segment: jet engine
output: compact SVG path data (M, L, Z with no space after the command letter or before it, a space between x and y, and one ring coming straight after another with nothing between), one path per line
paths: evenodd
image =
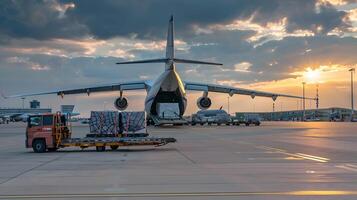
M208 97L200 97L197 101L197 105L201 110L205 110L209 108L210 107L212 103L211 104L211 99Z
M116 109L123 111L124 110L128 107L128 102L126 98L124 97L120 97L118 98L114 101L114 105Z

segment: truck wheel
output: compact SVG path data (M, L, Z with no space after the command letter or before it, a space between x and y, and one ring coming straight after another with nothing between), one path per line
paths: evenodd
M34 152L38 153L42 153L46 151L46 145L45 140L41 139L36 139L38 140L33 141L32 147Z
M105 148L107 147L103 146L96 146L96 151L101 152L101 151L105 151Z
M119 146L117 145L110 145L110 148L113 150L117 150Z

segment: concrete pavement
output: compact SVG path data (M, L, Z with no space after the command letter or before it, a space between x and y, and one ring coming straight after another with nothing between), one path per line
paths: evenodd
M82 150L74 148L61 150L53 153L35 154L31 149L24 149L25 131L25 124L18 123L0 126L0 199L70 199L139 199L238 199L308 199L357 199L357 123L297 122L264 122L260 127L198 126L166 127L162 128L150 127L149 132L154 136L175 137L179 142L156 148L152 147L126 147L115 151L97 152L93 149ZM73 127L74 135L79 137L87 133L88 127L81 125Z

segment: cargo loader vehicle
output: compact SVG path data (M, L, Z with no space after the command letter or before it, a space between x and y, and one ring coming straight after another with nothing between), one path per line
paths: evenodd
M135 133L129 135L125 132L113 134L89 134L85 137L81 138L72 138L72 128L70 123L66 116L60 113L50 113L48 114L33 115L28 118L28 121L26 131L26 148L32 148L34 152L38 153L55 151L61 148L72 147L79 147L82 149L90 147L95 147L97 151L105 151L106 147L109 147L114 150L121 146L136 146L147 145L160 146L176 142L176 138L150 137L146 134L141 133L136 136Z

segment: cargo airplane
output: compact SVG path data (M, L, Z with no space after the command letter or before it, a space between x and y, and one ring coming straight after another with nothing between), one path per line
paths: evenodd
M175 56L174 43L174 21L172 15L169 21L166 49L166 54L165 58L135 61L121 62L115 64L165 63L165 71L154 81L147 81L123 82L98 86L75 89L60 90L48 92L15 95L6 97L5 98L23 97L39 95L56 94L60 96L83 93L89 95L92 93L100 92L117 91L119 92L119 97L115 99L114 104L118 110L125 110L128 105L127 97L126 99L123 95L123 91L132 90L146 90L147 94L145 101L145 110L150 117L159 117L164 112L160 104L170 105L169 109L176 108L175 114L180 117L182 117L185 111L187 103L186 94L186 90L202 91L203 95L197 99L197 106L201 109L208 109L212 103L210 97L207 95L211 92L226 93L232 96L235 94L244 95L248 95L252 98L259 96L272 98L273 102L279 97L285 97L303 99L303 97L284 94L273 93L226 86L214 84L196 83L194 82L182 81L176 70L175 63L181 63L207 65L223 65L219 63L191 60L176 58ZM309 100L313 98L305 98Z

